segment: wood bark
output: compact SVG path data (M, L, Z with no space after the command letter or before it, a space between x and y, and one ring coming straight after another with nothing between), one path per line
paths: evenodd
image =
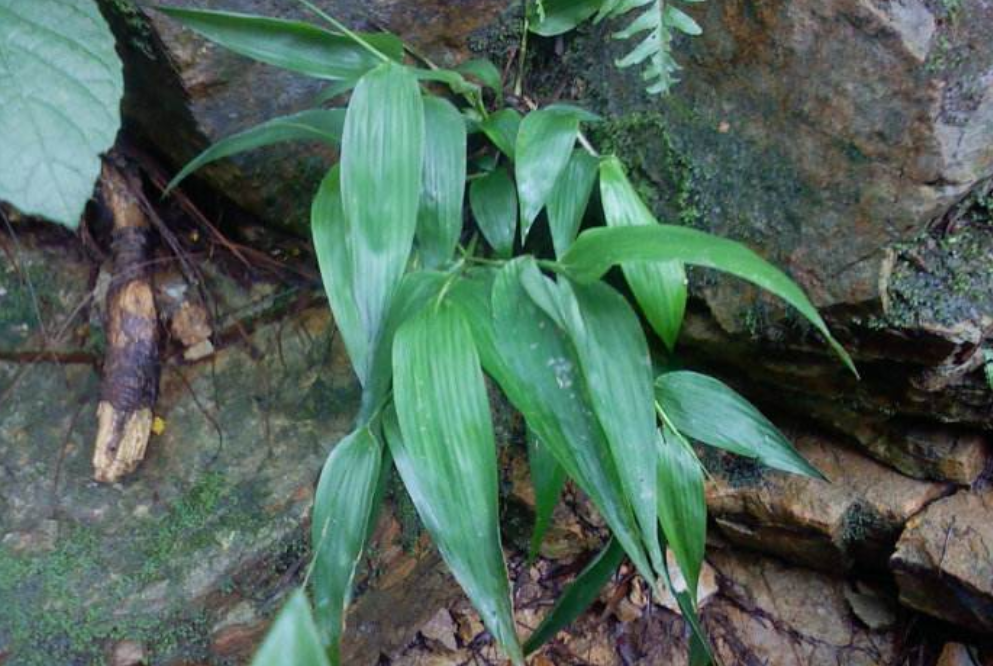
M116 482L136 469L144 457L154 420L153 411L158 390L159 366L157 317L148 266L151 228L135 189L141 184L109 160L104 163L102 185L103 198L113 218L113 266L111 283L106 300L107 347L100 400L97 410L98 425L93 461L95 479L102 482Z

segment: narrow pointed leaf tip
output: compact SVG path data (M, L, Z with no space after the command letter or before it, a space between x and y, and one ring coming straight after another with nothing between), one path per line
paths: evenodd
M495 444L485 384L471 330L460 310L451 303L443 301L422 311L398 329L393 348L395 419L388 412L384 425L396 466L423 521L443 557L499 645L516 665L525 663L516 633L508 580L499 531L498 478Z
M284 666L291 664L295 666L330 666L319 638L310 607L303 590L294 592L278 615L263 644L251 662L251 666Z
M824 336L833 350L857 378L858 373L850 356L831 334L825 322L801 288L782 271L740 243L686 227L660 224L652 226L589 229L580 235L560 261L563 268L574 280L588 282L601 278L612 266L635 261L654 262L675 260L728 273L750 282L781 298L802 314Z
M209 40L240 55L271 65L318 78L334 80L357 79L382 61L347 36L332 32L308 23L232 12L164 7L155 7L161 12L180 22ZM385 34L361 34L364 40L386 56L395 60L401 60L403 56L403 44L396 36Z
M323 469L316 492L311 530L311 542L314 555L312 586L317 621L323 642L329 653L332 666L340 664L340 639L343 631L344 615L351 598L353 580L372 518L382 459L382 445L366 426L340 441L331 452Z
M724 383L712 377L689 371L676 371L662 374L656 379L656 396L663 411L677 429L686 436L707 444L755 459L772 468L820 479L825 477L804 459L780 431L748 401Z
M336 146L341 142L345 113L345 109L317 109L272 119L264 123L227 137L213 144L188 163L183 168L170 182L164 192L165 196L188 176L205 165L236 154L287 141L317 141Z

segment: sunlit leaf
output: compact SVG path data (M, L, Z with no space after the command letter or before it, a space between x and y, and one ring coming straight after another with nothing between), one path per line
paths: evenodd
M402 66L386 63L366 74L353 93L346 117L342 144L341 167L341 193L350 242L351 270L357 307L370 350L374 348L395 291L406 266L415 234L422 182L423 152L425 142L423 102L416 79Z
M340 663L340 640L343 629L345 611L351 599L352 583L370 526L382 459L382 445L367 427L363 427L342 440L334 447L323 468L315 497L311 529L311 542L313 550L313 571L311 580L316 617L322 641L328 650L332 665Z
M608 544L563 592L556 603L525 643L525 653L530 654L552 639L561 630L569 625L587 610L617 571L624 559L624 550L619 544L616 539L612 539Z
M522 240L526 239L531 226L546 203L560 174L564 171L570 159L579 129L579 119L571 114L539 110L528 114L521 123L516 142L515 155L516 176L520 203Z
M156 9L177 20L209 40L239 54L262 62L317 78L332 79L356 79L380 63L380 59L347 37L304 22L229 12L179 8L157 7ZM402 42L393 35L382 34L362 34L363 39L387 56L395 60L401 60L403 56Z
M674 349L683 320L687 299L687 281L683 263L675 260L662 262L631 261L621 264L624 274L640 306L649 322L662 339L670 351ZM600 163L600 180L602 205L608 226L614 227L658 225L657 221L631 185L619 160L611 155Z
M516 664L524 664L514 625L513 613L499 530L498 483L496 452L488 399L479 360L469 326L458 309L444 301L421 312L398 329L393 348L394 396L400 434L387 416L385 428L396 465L423 522L445 560L493 636Z
M318 141L337 146L341 143L345 114L345 109L315 109L273 119L251 128L227 137L213 144L188 163L183 168L172 180L166 189L166 193L174 188L190 174L210 163L236 154L287 141Z
M480 123L480 128L498 149L508 157L514 160L517 140L522 120L520 113L513 109L507 108L491 114Z
M0 2L0 199L12 204L26 214L40 216L75 229L94 190L94 184L101 172L101 154L112 147L121 124L120 104L124 89L122 65L114 49L114 37L94 2L67 3L62 0L7 0ZM0 309L12 307L7 302Z
M547 201L547 212L556 256L561 256L571 244L577 235L587 208L590 196L597 177L598 163L597 159L584 150L575 150L572 155L566 168L560 175Z
M427 96L424 101L426 137L424 160L423 182L416 235L420 256L425 266L431 268L450 260L457 245L462 227L462 215L465 190L467 137L465 125L458 110L449 101L433 96Z
M545 535L551 523L554 510L559 500L567 478L565 472L547 446L531 432L527 439L530 474L535 494L535 520L529 552L529 560L536 558Z
M496 378L512 403L522 414L530 427L567 473L591 499L639 571L649 580L655 580L642 544L638 528L603 430L594 413L576 354L566 335L546 313L535 304L523 284L529 271L544 281L531 258L510 261L499 271L492 293L494 330L500 357L506 365L507 379Z
M312 614L304 592L300 589L292 594L277 617L265 640L252 661L252 666L285 666L290 663L296 666L330 666L319 638Z
M724 383L710 376L688 371L676 371L661 374L656 380L656 396L664 412L678 430L686 436L749 458L754 458L770 467L820 479L824 476L807 462L777 428L750 403Z
M518 218L518 204L516 188L512 179L503 167L499 167L492 172L472 181L469 195L472 212L480 230L487 241L499 256L507 257L512 253Z
M679 260L685 263L723 271L744 279L778 296L794 307L824 335L832 348L852 372L857 373L849 355L831 335L826 324L801 288L784 273L742 244L690 228L662 224L653 226L590 229L582 233L561 260L561 264L571 277L582 282L592 281L600 277L612 266L634 261L666 261Z
M671 432L659 430L656 442L659 453L659 517L666 540L675 556L688 588L691 598L695 601L705 549L707 516L704 489L703 471L695 455L686 443L679 441Z

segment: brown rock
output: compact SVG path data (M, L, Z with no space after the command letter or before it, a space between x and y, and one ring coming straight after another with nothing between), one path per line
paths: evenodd
M904 523L929 503L950 491L948 485L910 479L846 447L837 441L817 435L805 434L793 438L798 451L828 478L827 482L774 471L758 471L745 475L733 468L717 473L707 484L708 508L722 534L731 542L775 554L797 563L833 572L859 558L883 564Z
M890 561L900 592L900 599L903 604L955 624L988 634L993 631L993 491L981 492L963 491L935 503L909 521Z
M110 662L112 666L141 666L145 663L146 653L144 646L140 643L135 641L125 640L119 642L114 646Z
M458 647L456 640L456 635L457 627L448 609L442 607L419 631L427 640L439 645L450 651L456 651Z

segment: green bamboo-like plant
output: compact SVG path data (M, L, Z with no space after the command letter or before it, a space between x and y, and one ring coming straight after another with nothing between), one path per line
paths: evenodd
M688 228L660 224L637 195L616 156L598 156L581 131L597 116L561 104L524 114L501 105L499 69L479 60L453 71L407 65L394 36L354 33L323 13L327 27L222 12L162 10L208 38L249 57L327 80L334 95L352 91L345 109L316 109L266 123L211 147L176 178L218 157L281 140L318 140L339 145L342 158L321 183L312 208L313 239L329 301L363 392L354 432L334 448L320 477L312 531L314 560L308 580L314 612L301 592L291 598L254 663L281 663L279 654L293 654L298 665L340 664L339 648L352 582L381 494L379 481L392 460L435 544L504 653L516 664L583 612L626 556L651 586L673 585L665 550L671 551L687 585L673 591L692 634L691 661L705 664L711 653L696 613L696 588L703 559L706 522L702 468L689 440L719 447L792 473L819 476L768 420L731 389L711 377L684 371L654 376L648 337L639 322L636 304L669 351L676 346L686 300L686 264L739 276L782 298L817 328L846 365L855 368L806 296L785 274L742 245ZM537 549L566 478L588 495L614 534L611 543L581 575L526 642L517 635L499 527L497 456L484 377L488 375L527 422L531 463L539 507L532 556ZM650 25L653 48L668 41L657 34L660 24L685 30L685 21L661 2L543 0L536 33L555 34L591 16L611 16L651 4L625 35ZM520 251L530 231L547 220L555 258ZM598 181L606 227L579 231ZM651 86L659 92L671 71L662 52L652 51ZM600 278L619 265L634 297L634 304ZM458 244L472 228L480 231L485 243ZM447 85L447 96L427 90L426 81ZM495 91L494 105L484 105L483 86Z

